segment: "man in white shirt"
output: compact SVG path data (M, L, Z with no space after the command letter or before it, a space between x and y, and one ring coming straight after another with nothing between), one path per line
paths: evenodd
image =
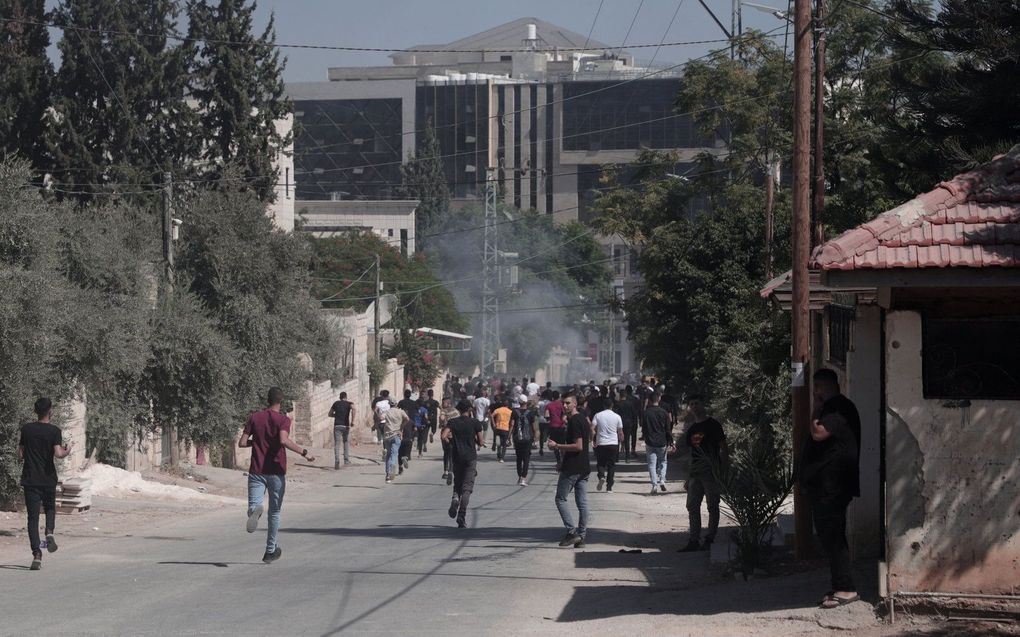
M593 443L595 450L598 478L597 490L601 491L605 485L607 493L612 493L613 489L615 473L615 465L618 459L619 447L623 440L623 423L621 417L608 406L610 402L606 401L606 408L596 413L593 419Z
M474 413L475 419L482 423L483 431L483 440L488 429L489 419L489 410L491 402L487 396L488 391L482 388L479 392L473 403Z
M540 388L540 386L536 383L535 378L531 378L526 387L526 393L529 399L538 395Z

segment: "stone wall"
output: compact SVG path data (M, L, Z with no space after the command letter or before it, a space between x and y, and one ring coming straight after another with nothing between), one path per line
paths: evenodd
M991 594L1015 593L1020 577L1020 423L1020 402L987 400L953 401L926 399L922 382L922 335L921 314L911 311L888 312L886 323L886 498L889 583L892 591L934 591Z

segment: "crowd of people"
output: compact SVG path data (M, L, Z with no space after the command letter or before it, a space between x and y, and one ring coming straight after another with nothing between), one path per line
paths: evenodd
M463 529L477 473L479 451L488 447L501 465L510 446L514 450L518 486L525 487L532 473L531 454L552 452L558 477L554 501L566 532L559 544L564 547L584 548L590 521L588 490L593 447L598 490L613 493L616 465L622 453L625 461L637 456L636 441L643 440L652 496L667 491L668 456L677 450L678 438L691 450L691 464L685 484L690 533L682 552L706 550L714 543L720 520L719 468L726 465L729 452L723 426L709 415L701 395L686 396L686 409L667 388L646 377L638 387L593 383L555 388L548 382L543 388L532 379L503 381L447 377L440 403L431 389L417 398L409 388L396 403L385 389L372 401L372 426L382 450L387 484L408 469L413 455L422 458L439 433L443 456L443 480L453 488L448 514ZM823 368L812 375L816 406L808 440L800 454L799 486L810 499L814 525L830 563L833 588L822 597L821 607L834 608L858 599L852 576L846 537L846 511L853 497L859 497L860 418L852 402L841 394L836 373ZM314 462L314 457L290 438L291 420L281 409L284 393L274 386L268 390L267 408L251 413L237 444L251 450L248 483L247 532L255 532L268 498L267 542L263 562L271 563L283 554L277 541L286 482L287 450ZM55 496L57 477L54 461L71 453L59 429L51 423L52 403L44 396L34 404L37 420L22 427L19 444L33 571L42 568L42 548L55 552ZM349 436L357 411L344 392L328 411L334 422L334 468L350 463ZM708 527L702 535L701 504L707 503ZM45 513L45 540L39 538L39 514ZM578 514L576 523L568 500L572 494Z

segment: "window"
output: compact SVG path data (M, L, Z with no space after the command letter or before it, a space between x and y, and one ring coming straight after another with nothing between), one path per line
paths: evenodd
M290 167L285 167L285 197L290 200Z
M854 308L841 305L828 305L828 361L841 367L846 367L847 354L850 348L851 329L855 313Z
M405 257L409 256L408 251L408 229L400 229L400 248L401 252Z
M1020 317L988 319L953 319L925 317L923 321L922 346L922 372L924 397L935 399L995 399L1020 400L1020 327Z

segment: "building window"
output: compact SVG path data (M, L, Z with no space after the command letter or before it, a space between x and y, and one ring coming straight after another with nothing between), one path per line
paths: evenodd
M924 397L934 399L983 399L1020 400L1020 333L1020 317L988 319L950 319L925 317L923 321L922 346L922 372Z
M409 248L408 241L408 229L400 229L400 249L402 253L405 257L409 256L408 249Z
M290 200L290 168L285 166L285 197Z
M829 323L828 328L828 361L841 367L846 367L847 354L850 348L851 329L854 318L854 308L840 305L828 305L828 312Z

